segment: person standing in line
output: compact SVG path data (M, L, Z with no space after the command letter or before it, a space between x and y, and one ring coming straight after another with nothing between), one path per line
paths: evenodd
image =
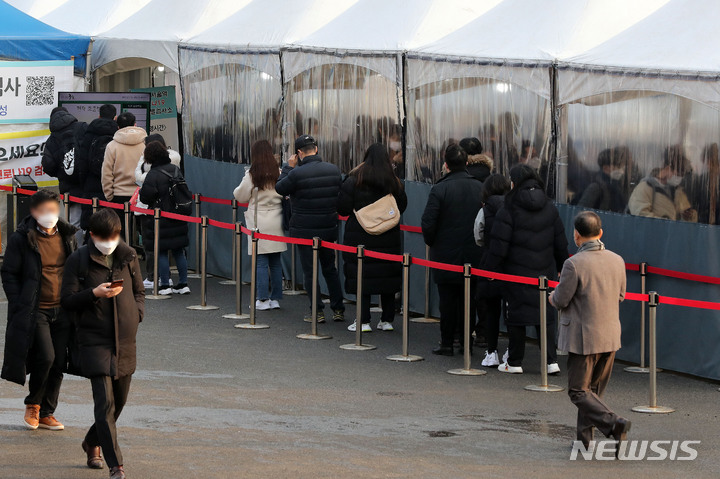
M244 215L246 226L250 229L256 229L261 233L284 237L282 224L283 218L282 197L274 190L280 173L273 151L272 145L266 140L259 140L252 145L250 154L251 165L237 188L233 192L234 198L240 203L249 203ZM281 254L288 249L285 243L271 241L260 239L257 245L257 261L256 265L257 281L257 293L256 310L279 309L282 296L282 273ZM252 254L252 244L248 240L248 254Z
M29 373L29 393L25 400L26 407L24 424L27 429L63 430L65 426L54 418L67 357L66 351L72 330L71 321L60 306L60 289L64 267L67 259L77 247L76 234L77 228L59 219L60 207L57 193L47 190L39 190L30 197L30 215L19 224L17 230L9 238L1 270L3 287L9 303L4 355L1 378L23 385Z
M445 149L444 160L444 169L449 172L432 187L422 218L422 231L425 242L430 248L430 260L455 265L470 263L474 267L479 267L482 251L477 245L474 238L474 221L482 205L482 194L483 184L467 172L467 154L458 144L451 144ZM456 329L463 331L462 325L464 298L463 275L459 273L435 270L434 279L438 289L441 320L441 345L433 350L433 354L449 356L454 356L453 343Z
M568 256L567 243L564 227L557 209L544 191L542 181L535 170L527 165L521 164L513 167L510 172L512 189L505 197L504 205L497 214L491 232L490 241L484 261L485 269L503 273L536 278L543 275L550 279L555 278ZM523 372L522 363L525 352L526 326L534 326L539 338L540 310L536 285L506 284L503 288L509 343L508 358L497 368L502 372L519 374ZM550 375L560 371L557 361L555 329L556 325L554 315L548 314L547 330L547 370Z
M583 207L619 213L625 212L627 206L627 199L624 195L625 188L624 187L626 170L625 169L627 162L616 153L616 149L604 149L598 156L598 162L599 170L592 182L585 189L579 197L577 204Z
M159 283L158 294L163 295L179 294L183 295L191 293L188 283L188 267L185 249L189 243L187 222L171 218L161 217L159 224L160 234L158 244L159 248L158 265ZM164 211L171 211L170 207L172 178L183 178L179 168L171 163L167 147L158 141L148 143L144 150L143 157L152 167L147 174L139 193L139 200L153 208L159 207ZM154 217L144 216L143 222L144 242L149 245L154 243ZM169 256L170 252L173 256L179 275L179 280L177 286L171 286Z
M103 453L112 479L125 479L123 456L118 445L116 422L126 403L132 376L136 368L136 335L144 314L145 291L142 282L142 274L135 250L120 240L121 222L116 213L109 209L101 209L90 217L89 224L90 237L87 243L68 258L62 283L61 300L63 307L75 314L77 355L73 355L73 367L81 375L90 379L94 404L94 423L88 431L82 443L88 467L98 469L103 467Z
M106 104L100 107L99 116L90 123L79 141L75 153L75 162L78 172L83 180L83 192L82 197L88 199L97 198L101 201L105 199L102 184L102 170L107 146L113 139L114 134L119 130L115 119L117 111L114 105ZM92 207L88 205L82 205L81 224L81 230L87 231L89 218L92 214Z
M387 147L378 142L369 147L365 154L363 163L351 171L342 186L339 195L338 214L348 216L344 236L344 244L350 246L364 245L368 250L389 254L402 254L402 240L399 224L380 234L368 233L359 222L355 212L380 200L388 195L392 195L397 205L395 213L398 219L407 207L407 198L402 183L395 174L390 159ZM401 290L402 274L402 264L366 257L363 261L363 286L361 322L364 333L372 331L370 324L371 315L370 311L371 295L379 295L382 311L381 319L377 326L377 330L392 331L395 312L395 294ZM353 253L343 253L346 291L357 291L357 255ZM356 331L357 320L348 327L349 331Z
M318 236L322 241L335 242L338 237L338 220L337 213L338 195L343 179L337 166L323 161L318 154L317 141L311 135L300 135L295 141L294 146L296 153L288 159L288 163L283 169L275 188L277 193L284 197L289 196L292 212L289 227L290 236L298 238L311 239ZM333 251L322 247L319 251L319 265L328 288L334 321L343 321L345 308L343 301L343 294ZM324 322L325 318L319 288L317 298L312 298L313 251L311 246L299 245L298 250L304 277L304 284L312 308L312 300L317 301L317 322ZM309 313L303 320L309 323L312 319Z
M483 152L483 148L479 139L474 137L462 138L459 143L460 147L464 149L468 155L468 172L470 175L483 182L491 175L494 167L494 163L492 158Z
M568 393L571 400L578 409L577 424L577 440L582 442L586 450L593 439L593 428L617 441L616 456L631 427L631 422L611 411L602 399L611 375L616 352L621 346L621 326L619 318L619 303L624 300L626 289L625 263L622 257L606 249L601 240L603 232L600 217L593 212L585 211L578 214L574 221L574 241L579 250L575 255L565 261L557 288L549 297L549 302L560 311L558 348L568 352Z
M488 367L497 367L500 363L497 350L502 302L501 290L504 285L500 282L479 278L476 290L476 299L478 315L478 325L482 324L482 329L476 326L476 339L484 332L487 343L487 348L481 365ZM501 174L492 174L485 181L483 187L483 201L482 216L479 212L476 220L475 239L478 244L482 243L483 257L481 264L481 269L487 269L484 264L496 215L503 205L505 195L510 191L510 182ZM481 232L478 224L478 220L481 216L484 222Z
M49 123L50 135L45 144L41 161L44 173L58 179L60 193L76 197L83 197L83 180L81 176L80 169L76 167L76 151L87 127L86 123L80 122L63 107L55 107L51 113ZM78 228L80 228L82 209L80 203L70 202L69 207L69 223ZM78 242L82 240L83 233L79 230L76 234Z
M143 241L145 252L145 259L148 271L144 280L144 285L146 289L152 289L154 285L153 269L152 266L154 264L153 249L150 243ZM146 146L153 141L157 141L167 148L171 163L179 168L181 165L181 158L178 152L167 147L164 138L159 134L151 134L146 137L144 141ZM139 158L135 171L135 178L137 187L142 187L146 177L151 168L151 164L145 160L144 155ZM140 222L141 233L144 240L153 237L153 231L146 231L146 227L152 229L154 225L144 220L146 215L135 211L135 217ZM138 197L137 208L148 209L148 205L141 202ZM171 278L169 282L170 287L174 286Z

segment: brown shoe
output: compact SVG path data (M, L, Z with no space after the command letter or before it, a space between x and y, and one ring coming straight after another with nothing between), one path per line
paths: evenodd
M40 418L39 423L39 428L48 430L57 431L64 430L64 425L55 419L56 418L52 415L46 417Z
M92 469L102 469L104 466L104 464L101 453L101 448L98 446L90 447L85 440L82 443L82 450L86 453L87 457L87 466Z
M40 405L28 404L26 408L24 419L24 423L27 429L32 430L36 430L38 427L40 419L39 416L40 409Z
M123 467L122 465L114 467L110 469L110 479L124 479L126 478Z

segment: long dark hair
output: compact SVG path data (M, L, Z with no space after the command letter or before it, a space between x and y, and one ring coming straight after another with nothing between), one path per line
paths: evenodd
M384 192L395 193L399 191L400 187L400 182L395 174L390 161L388 151L385 145L378 143L374 143L366 150L363 163L353 171L357 178L357 185L363 187L380 190Z
M271 144L266 140L259 140L252 145L250 154L251 162L251 166L249 170L254 186L261 190L274 189L280 173L273 151Z

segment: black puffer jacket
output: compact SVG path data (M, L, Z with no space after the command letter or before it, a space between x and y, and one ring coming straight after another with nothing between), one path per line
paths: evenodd
M484 259L484 267L492 271L535 278L544 275L554 280L568 256L568 245L563 224L555 206L546 195L539 182L532 178L521 182L514 190L506 196L504 205L497 214L491 232L489 248ZM506 321L508 325L518 326L539 324L539 299L537 287L509 283L503 289L503 295L508 303Z
M338 209L339 215L348 216L345 228L343 241L345 245L353 246L364 245L366 249L387 254L402 254L402 239L399 225L380 235L372 235L366 232L359 223L353 212L373 203L388 194L392 193L398 205L398 215L402 214L407 206L407 197L402 184L398 181L397 191L391 192L376 188L358 187L357 182L357 177L351 173L343 183L339 196ZM363 261L363 293L370 294L393 293L400 291L402 279L402 264L366 257ZM345 290L353 295L357 289L357 254L343 253L345 264Z
M37 224L33 217L28 216L20 224L16 232L9 237L1 270L3 286L8 302L8 320L5 339L4 359L1 377L24 386L26 376L26 365L27 355L33 343L35 324L35 315L38 308L39 293L42 271L42 264L37 243ZM58 233L62 236L68 257L77 248L75 234L77 228L61 220L58 223Z
M101 118L97 118L90 123L87 127L75 153L76 157L76 167L80 169L81 176L84 178L84 192L83 197L88 198L97 197L104 200L104 196L101 181L101 175L102 165L91 162L90 151L94 141L102 138L100 137L107 137L111 140L118 128L117 124L114 120Z
M456 265L471 264L475 267L479 266L482 250L475 242L473 228L475 219L482 205L483 184L463 170L449 173L438 181L431 191L422 218L421 225L425 242L430 248L430 260ZM462 283L463 274L437 270L433 270L435 283Z
M340 170L335 165L322 161L318 155L311 155L302 159L295 168L285 166L276 185L276 192L283 196L289 196L292 208L292 215L290 221L290 236L302 238L312 238L316 236L326 241L337 241L338 225L337 211L338 195L342 181Z
M96 249L90 239L87 244L76 251L66 262L61 293L63 308L75 313L76 341L73 357L73 368L83 377L109 376L120 377L132 374L136 367L136 334L144 313L144 289L141 270L134 250L121 241L114 252L112 269L107 266L105 259ZM114 298L96 298L92 289L103 283L117 279L124 279L123 291Z
M487 270L488 254L492 231L497 215L504 205L505 197L502 195L489 196L483 206L485 223L484 230L484 245L482 248L482 259L480 265L481 268ZM478 296L482 298L490 298L498 296L504 284L497 281L491 281L479 278L477 290Z
M181 175L177 166L171 164L168 159L165 163L153 164L144 181L139 194L140 201L147 204L149 208L162 207L169 197L171 182L170 178L163 171L173 175ZM187 247L189 243L188 232L188 223L178 220L166 218L160 218L160 226L159 250L164 251ZM143 242L148 245L152 245L154 240L154 220L151 215L142 216L144 237Z
M60 110L50 117L49 128L51 133L45 145L42 158L43 171L48 175L58 179L60 192L64 193L69 192L73 197L82 195L84 187L84 180L76 166L75 154L76 150L76 140L82 137L87 125L78 121L73 115L65 111Z

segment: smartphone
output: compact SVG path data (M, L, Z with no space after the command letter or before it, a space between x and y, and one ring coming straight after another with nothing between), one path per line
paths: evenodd
M122 279L115 279L117 280L113 280L110 285L109 288L115 288L123 286L124 280Z

